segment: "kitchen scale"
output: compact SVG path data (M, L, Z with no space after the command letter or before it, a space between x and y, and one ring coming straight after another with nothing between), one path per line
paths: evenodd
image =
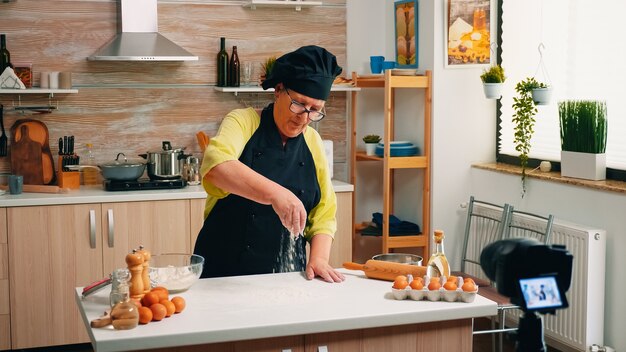
M117 181L105 180L103 183L105 191L124 191L143 190L176 189L183 188L188 184L183 178L177 178L179 179L163 180L140 179L131 181Z

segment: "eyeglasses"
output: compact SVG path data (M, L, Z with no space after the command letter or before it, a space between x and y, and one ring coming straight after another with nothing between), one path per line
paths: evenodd
M291 112L297 114L301 114L306 112L309 120L313 122L318 122L322 120L325 116L325 112L321 111L311 110L307 109L302 103L296 101L291 97L287 88L284 88L287 94L291 101L289 108Z

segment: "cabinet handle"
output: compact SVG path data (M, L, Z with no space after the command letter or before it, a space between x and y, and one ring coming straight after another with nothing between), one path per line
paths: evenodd
M327 346L318 346L318 347L317 351L320 352L328 352L328 350Z
M95 210L90 210L89 212L90 232L90 248L95 249L96 247L96 227Z
M108 244L109 248L113 248L114 246L114 223L113 210L109 208L107 213L108 219Z
M292 350L290 349L282 349L281 352L292 352Z

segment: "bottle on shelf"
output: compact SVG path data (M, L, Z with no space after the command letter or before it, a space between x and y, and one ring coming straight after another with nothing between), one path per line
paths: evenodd
M229 85L233 87L240 87L240 63L237 51L237 46L233 46L233 49L230 61L229 76L230 83Z
M94 167L83 168L83 185L97 185L100 183L99 180L100 175L99 171L95 168L96 166L95 156L93 150L93 146L91 143L87 143L86 146L87 151L86 152L85 165L92 166Z
M220 41L220 50L217 55L217 87L225 87L229 85L228 75L229 69L228 67L229 63L229 59L228 54L225 48L225 38L221 36Z
M446 256L444 252L444 244L443 246L444 232L441 230L434 230L435 251L431 256L428 262L427 267L427 275L430 277L440 277L442 276L449 277L450 273L450 268L449 263Z
M7 67L12 67L10 57L10 53L6 47L6 35L4 34L0 34L0 75L6 68Z

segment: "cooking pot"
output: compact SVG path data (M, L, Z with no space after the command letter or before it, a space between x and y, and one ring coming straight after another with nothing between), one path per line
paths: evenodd
M67 165L66 167L71 170L82 170L86 168L96 168L100 170L104 179L115 181L132 181L136 180L143 175L146 167L146 161L141 159L127 159L124 153L118 153L116 157L113 161L100 164L96 166L88 165ZM124 156L122 160L120 160L120 156Z
M385 261L390 262L405 264L421 266L423 258L419 255L400 253L388 253L386 254L379 254L372 257L373 260Z
M177 179L182 177L185 160L188 155L183 154L184 148L181 147L173 148L169 141L162 141L162 150L149 152L139 155L148 161L148 175L152 180L171 179Z

